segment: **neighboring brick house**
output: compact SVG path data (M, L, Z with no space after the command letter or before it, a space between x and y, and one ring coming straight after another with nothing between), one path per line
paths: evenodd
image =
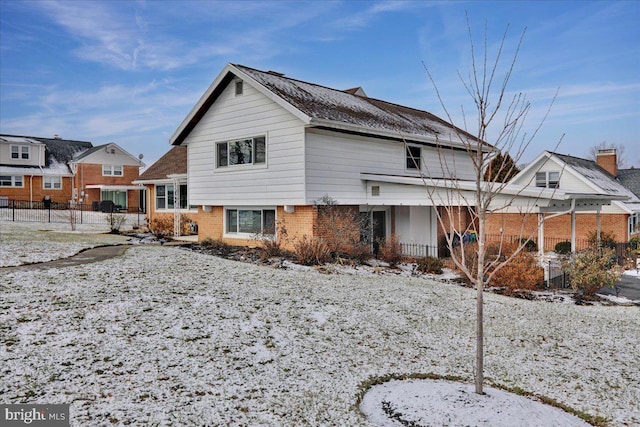
M70 163L74 155L86 151L92 147L91 142L85 141L66 140L59 137L50 138L10 135L0 135L0 195L6 203L6 199L30 202L41 202L46 198L56 203L66 203L73 199L74 176Z
M139 177L139 170L144 164L137 158L114 143L109 143L91 148L74 156L70 163L75 176L76 199L81 203L94 205L99 202L107 200L111 201L120 209L135 212L144 207L144 188L131 183Z
M172 148L142 173L133 183L146 186L146 198L145 205L147 206L146 217L150 225L158 221L165 224L168 218L174 225L174 236L197 233L198 210L196 206L189 206L188 201L187 170L187 148L183 146L177 146Z
M601 206L584 206L575 212L574 231L579 250L586 245L587 238L596 231L599 225L602 232L611 233L618 242L626 242L633 236L638 234L638 219L640 215L640 198L626 187L621 180L617 179L618 171L616 167L617 158L615 150L599 150L596 161L545 151L513 178L510 183L526 186L532 186L588 196L605 195L614 196L620 199ZM546 215L554 217L545 220L543 227L545 235L551 237L545 240L545 250L553 249L554 244L562 240L570 241L572 234L572 213L560 214L555 212ZM487 234L496 234L519 235L522 222L522 215L515 213L495 214L488 219ZM526 227L532 232L537 225L537 217L532 215Z
M130 183L138 177L142 162L128 153L116 144L111 143L95 147L88 141L65 140L57 136L52 138L12 135L0 135L0 198L28 202L40 202L46 199L56 203L78 203L94 205L104 200L111 200L122 209L133 208L137 211L140 205L140 186L135 186Z

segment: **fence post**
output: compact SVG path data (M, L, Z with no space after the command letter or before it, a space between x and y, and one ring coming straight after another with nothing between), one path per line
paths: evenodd
M16 211L15 204L15 200L12 206L12 221L15 222L15 209Z
M48 210L48 221L50 224L51 220L51 205L50 203Z

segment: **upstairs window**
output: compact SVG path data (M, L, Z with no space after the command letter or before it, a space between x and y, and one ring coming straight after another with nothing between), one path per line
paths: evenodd
M417 146L406 146L406 170L420 170L421 160L421 147Z
M46 189L61 189L62 187L62 177L58 176L44 176L43 179L43 188Z
M217 168L240 165L264 164L266 155L265 146L265 136L218 143L216 144L217 152Z
M235 94L236 96L240 96L243 95L243 81L240 80L235 82Z
M17 159L28 160L30 157L29 146L24 146L12 145L11 148L11 158L13 159Z
M559 188L559 184L560 174L559 172L536 172L536 186L544 188Z
M105 164L102 168L102 172L103 176L123 176L123 166L121 165L109 165Z

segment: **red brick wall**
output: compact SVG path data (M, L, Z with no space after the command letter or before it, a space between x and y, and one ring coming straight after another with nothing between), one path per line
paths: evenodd
M537 214L526 215L514 214L492 214L487 221L487 234L499 234L502 227L504 234L510 236L520 236L520 228L525 220L525 235L532 233L537 242ZM618 242L627 242L628 214L600 214L601 232L613 234ZM545 221L544 226L545 238L550 239L571 241L571 217L569 213ZM576 213L576 240L587 240L589 235L596 230L597 222L597 215L593 213ZM553 247L544 247L548 250Z
M132 185L132 181L136 180L139 176L139 166L123 166L123 176L102 176L102 164L89 164L79 163L75 179L75 185L78 190L79 196L84 189L85 195L84 204L91 204L95 201L98 202L102 199L100 189L87 189L86 186L91 185ZM140 207L139 190L127 190L127 202L129 207Z
M43 176L35 176L25 175L23 178L23 187L19 188L15 187L0 187L0 196L5 196L12 200L31 201L37 202L42 201L45 195L50 196L52 202L61 203L66 203L70 201L72 196L72 186L70 177L62 177L62 189L43 189Z
M283 223L287 231L287 238L282 240L283 249L293 250L293 243L304 235L313 236L314 232L314 228L317 218L317 208L314 206L295 206L295 212L291 213L285 213L283 207L279 206L276 210L276 218L280 227ZM213 206L211 212L204 212L200 206L198 213L198 240L201 241L207 238L215 240L219 240L232 245L254 247L258 245L257 241L250 239L240 239L224 237L224 222L223 220L224 210L222 206Z

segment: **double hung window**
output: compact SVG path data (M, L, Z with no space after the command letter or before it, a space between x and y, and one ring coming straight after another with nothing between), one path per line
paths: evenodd
M421 147L417 146L412 146L410 145L406 147L406 170L420 170L421 160Z
M276 214L274 209L226 209L226 233L233 233L258 234L275 235Z
M257 137L231 141L216 143L217 159L217 167L219 168L240 165L264 164L266 159L265 140L265 136Z
M11 147L11 158L14 159L18 159L27 160L30 158L29 151L29 146L25 146L13 145Z
M23 176L0 176L0 187L23 187Z
M536 172L536 186L546 188L559 188L559 184L560 174L559 172Z
M43 188L46 189L61 189L62 187L62 177L58 176L44 176L43 179Z
M103 166L103 170L102 172L103 176L123 176L123 166L121 165L110 165L104 164Z

